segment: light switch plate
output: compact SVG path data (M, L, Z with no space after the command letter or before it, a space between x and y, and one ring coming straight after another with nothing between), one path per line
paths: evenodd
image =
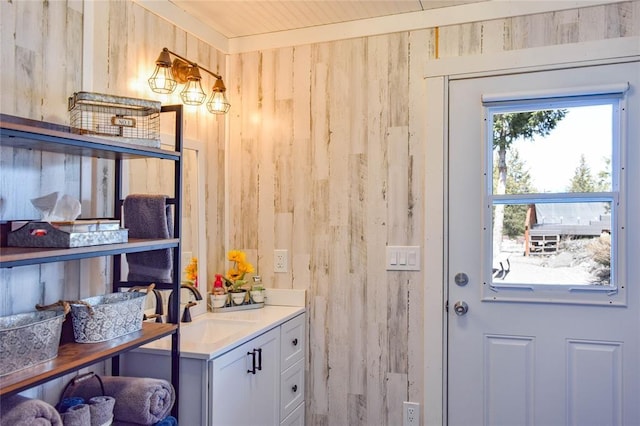
M386 270L419 271L421 268L421 246L386 246Z

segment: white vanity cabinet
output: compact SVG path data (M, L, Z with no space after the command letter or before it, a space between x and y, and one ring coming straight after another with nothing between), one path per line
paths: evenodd
M305 332L305 314L301 314L227 353L212 360L210 369L212 386L210 411L211 415L211 426L243 425L253 426L260 425L304 425L304 406L305 382L304 378Z
M211 417L210 424L214 426L241 425L271 425L275 426L279 424L280 407L278 403L280 370L280 328L278 327L263 334L219 357L212 360L210 368L211 397L209 409Z
M240 339L237 344L232 344L211 354L182 353L180 360L180 412L179 425L239 426L243 425L258 426L304 426L305 377L305 334L306 314L302 312L285 321L266 326L250 340ZM121 370L124 375L132 376L165 378L169 371L169 357L167 351L143 349L121 356ZM183 352L189 346L188 342L182 342Z

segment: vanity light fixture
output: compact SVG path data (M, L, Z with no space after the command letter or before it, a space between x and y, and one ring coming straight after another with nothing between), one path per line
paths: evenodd
M157 93L165 94L172 93L179 84L186 84L180 95L184 104L189 105L199 105L203 104L206 98L206 93L202 90L200 70L204 71L217 79L212 87L212 93L206 105L210 113L217 114L224 114L229 111L230 105L225 95L226 89L221 76L171 51L165 46L156 61L156 68L153 74L148 80L150 88ZM172 62L171 55L176 56Z

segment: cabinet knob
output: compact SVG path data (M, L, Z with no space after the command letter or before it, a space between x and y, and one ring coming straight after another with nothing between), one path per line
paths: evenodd
M294 384L292 387L292 391L295 393L296 393L298 388L297 385Z
M295 337L292 341L293 346L297 346L298 342L298 339L296 338Z

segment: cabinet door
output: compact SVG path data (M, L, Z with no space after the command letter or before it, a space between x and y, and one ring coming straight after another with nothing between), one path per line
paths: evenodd
M280 403L280 391L279 387L280 369L280 331L278 327L268 332L211 361L211 372L212 394L209 425L231 426L279 425ZM253 373L253 354L256 350L255 364L257 368L261 364L261 369ZM261 348L261 356L256 352Z

